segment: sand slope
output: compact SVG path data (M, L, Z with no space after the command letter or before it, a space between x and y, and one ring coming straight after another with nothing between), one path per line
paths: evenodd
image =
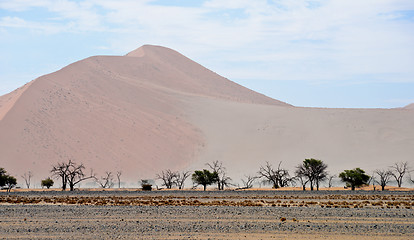
M287 167L292 168L305 158L312 157L322 159L328 163L332 172L360 166L369 170L387 166L396 161L414 161L414 111L403 109L382 110L297 108L245 88L222 77L168 48L146 45L124 56L94 56L72 64L54 73L42 76L14 92L0 97L0 149L1 165L14 175L19 176L29 170L33 171L37 180L47 177L52 164L70 159L84 164L99 174L105 171L123 170L123 180L135 183L142 178L152 178L163 169L170 168L174 170L191 169L205 167L205 163L217 160L223 161L234 181L239 181L243 174L254 174L265 161L278 162L283 161Z
M404 107L405 108L403 109L414 110L414 103L413 103L411 104L410 104Z

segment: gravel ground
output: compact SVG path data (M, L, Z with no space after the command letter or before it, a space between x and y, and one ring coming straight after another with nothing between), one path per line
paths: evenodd
M115 192L95 192L79 191L70 193L66 192L38 192L0 193L0 225L0 238L11 239L163 239L332 239L414 239L414 209L408 204L414 205L414 192L363 192L351 193L347 191L310 193L306 192L254 191L197 192L193 191ZM108 199L106 205L96 204L100 201L81 204L75 202L67 203L45 203L43 199L60 198L76 199ZM38 199L37 204L9 203L5 200L18 198L23 201ZM114 198L128 199L128 205L121 202L110 202ZM149 201L133 203L129 199L153 199ZM236 205L248 201L254 207L246 204ZM181 205L190 201L190 205ZM344 202L349 203L346 208Z

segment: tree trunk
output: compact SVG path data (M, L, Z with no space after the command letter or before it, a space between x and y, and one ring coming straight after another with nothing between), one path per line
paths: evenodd
M206 185L207 187L206 183L204 186L203 184L204 190L205 192L206 190Z
M305 191L306 191L306 185L302 185L302 190Z
M310 182L310 188L312 192L314 190L313 185L313 181Z
M355 190L355 186L353 185L351 185L351 190L354 191Z
M66 189L66 184L65 177L62 177L62 191L65 191Z
M381 185L382 191L386 190L385 189L385 185Z

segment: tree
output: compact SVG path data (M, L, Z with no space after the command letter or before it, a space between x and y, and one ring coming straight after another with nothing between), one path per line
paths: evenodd
M264 178L264 183L271 184L275 189L288 186L292 179L286 169L282 169L280 166L282 162L279 162L278 169L277 167L276 171L268 161L265 166L261 166L259 171L258 173L260 178Z
M331 188L333 185L333 180L335 177L335 175L330 175L327 177L328 181L328 188Z
M0 168L0 187L6 186L7 192L10 192L12 188L16 186L17 184L17 179L15 177L8 175L6 170L4 168Z
M340 177L342 181L346 183L346 185L351 187L352 190L355 190L355 187L359 187L368 183L370 176L366 175L364 170L363 170L359 168L356 168L352 170L345 170L339 174L339 179Z
M121 182L120 178L122 174L122 171L117 171L117 176L118 184L118 188L121 188Z
M306 191L306 185L309 181L309 180L305 174L304 170L301 166L300 164L295 171L295 179L299 180L299 181L302 186L302 190L305 191Z
M163 182L163 184L161 184L167 188L167 189L171 189L174 184L176 184L176 181L177 173L172 171L169 169L166 170L161 172L161 174L157 174L156 177L158 179L162 180Z
M67 187L67 178L69 165L71 162L71 160L70 159L68 163L61 162L63 163L58 163L57 165L53 166L51 172L54 177L58 178L60 177L62 181L62 191L65 191Z
M33 176L32 172L30 171L26 173L23 174L25 175L22 175L22 177L25 181L26 186L29 190L30 187L31 179Z
M392 170L392 175L395 179L397 183L398 187L401 187L404 175L408 172L409 172L409 169L408 162L398 162L400 163L395 163L394 165L390 167Z
M222 191L223 190L224 190L225 185L227 187L229 187L231 185L232 185L230 181L232 180L231 178L226 175L226 172L222 172L222 175L218 174L219 176L219 177L218 181Z
M99 187L106 188L110 188L114 185L113 180L112 172L106 171L105 174L101 179L95 178L95 181L101 186Z
M202 185L204 187L204 191L206 191L207 184L208 185L210 185L217 182L219 178L218 175L218 173L216 172L211 173L209 170L203 169L203 171L200 171L196 170L192 175L192 179L194 183L198 185Z
M378 175L378 176L380 180L379 181L375 181L381 186L383 192L385 189L385 187L391 179L392 173L390 170L376 170L375 169L374 174Z
M42 188L45 187L48 189L50 189L50 187L54 185L54 181L49 177L49 178L42 180L41 183Z
M213 172L215 172L218 174L218 178L217 182L218 186L218 190L224 190L224 186L228 186L231 179L231 178L227 176L226 169L227 168L223 167L223 163L217 160L212 163L207 163L207 164Z
M184 184L186 180L190 175L191 174L190 171L185 171L181 172L182 173L177 172L175 180L175 184L177 185L179 189L183 189L184 188Z
M93 178L97 179L96 178L92 173L88 176L86 176L83 172L85 168L83 164L77 165L74 161L70 160L66 163L62 162L52 167L51 174L52 172L53 176L60 177L62 180L62 190L65 191L68 183L71 191L73 191L75 185L85 180Z
M299 179L305 177L307 178L310 185L311 190L312 192L314 188L314 184L316 184L316 187L318 191L319 189L319 185L321 181L325 180L328 174L327 173L326 168L327 170L327 165L320 160L311 158L312 159L305 159L301 165L297 166L296 172L295 172ZM303 187L306 182L302 180L301 182Z
M7 171L3 168L0 168L0 187L1 187L5 186L6 182Z
M244 188L248 189L253 187L253 182L258 178L257 176L245 175L245 178L243 179L242 180L244 187Z
M83 172L83 171L85 168L83 164L77 165L76 163L72 162L73 163L69 166L68 171L67 179L70 189L70 191L73 191L75 185L85 180L95 178L91 170L91 174L88 176L86 176Z
M12 188L14 188L17 184L17 179L15 177L8 175L6 175L5 180L5 184L7 188L7 192L10 192Z

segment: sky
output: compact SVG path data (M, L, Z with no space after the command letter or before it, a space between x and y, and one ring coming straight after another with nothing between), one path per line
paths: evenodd
M297 106L347 108L388 108L401 107L414 102L414 0L362 0L358 1L336 0L117 0L0 0L0 96L7 93L38 77L58 70L73 62L95 55L123 55L145 44L160 45L174 49L215 72L235 82L271 97Z

